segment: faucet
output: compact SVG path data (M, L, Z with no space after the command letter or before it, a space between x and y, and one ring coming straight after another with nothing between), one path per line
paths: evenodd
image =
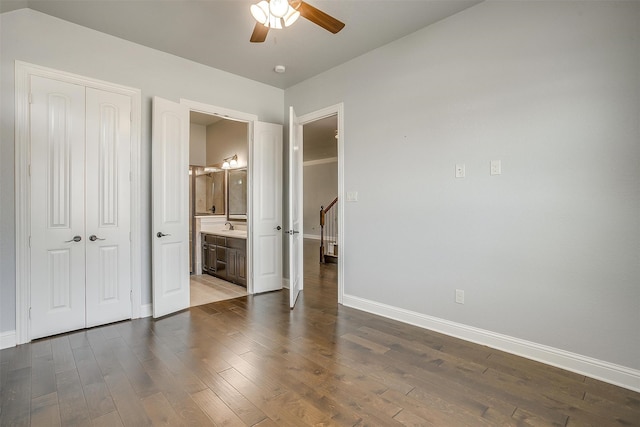
M225 226L226 228L228 224L228 226L227 230L233 230L234 228L232 224L228 221L226 223L225 221Z

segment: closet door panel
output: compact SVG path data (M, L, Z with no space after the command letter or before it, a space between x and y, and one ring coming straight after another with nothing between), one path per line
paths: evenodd
M31 309L30 336L33 339L85 327L85 280L84 179L85 88L69 83L33 76L31 80L30 130L31 134L31 219L30 228Z
M87 327L108 323L131 318L130 247L130 191L131 101L127 96L95 89L87 88L86 99L87 124L86 129L86 263L87 267L86 282Z

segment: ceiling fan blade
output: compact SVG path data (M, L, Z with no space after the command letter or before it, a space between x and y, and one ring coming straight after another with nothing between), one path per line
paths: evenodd
M250 42L256 43L260 43L265 41L267 35L270 28L263 25L258 22L255 26L252 34L250 40Z
M301 16L329 31L334 34L340 31L345 25L344 23L314 7L303 1L300 1L298 7L293 7L299 11ZM294 4L294 1L290 2Z

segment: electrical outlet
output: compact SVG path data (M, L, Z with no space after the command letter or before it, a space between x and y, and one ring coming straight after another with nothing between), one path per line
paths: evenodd
M455 289L455 302L459 304L464 304L464 290Z
M458 178L464 178L465 176L465 164L456 164L455 167L455 177Z
M500 175L501 173L501 161L499 160L492 160L490 163L490 174L493 175Z

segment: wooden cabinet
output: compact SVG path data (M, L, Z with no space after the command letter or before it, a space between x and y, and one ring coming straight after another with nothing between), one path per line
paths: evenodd
M231 238L227 238L227 244L226 248L227 254L227 276L228 280L246 287L246 239Z
M215 236L204 233L202 241L202 269L204 273L212 274L216 272L216 245Z
M203 233L202 258L202 267L203 273L212 275L220 278L246 287L246 239L228 237Z

